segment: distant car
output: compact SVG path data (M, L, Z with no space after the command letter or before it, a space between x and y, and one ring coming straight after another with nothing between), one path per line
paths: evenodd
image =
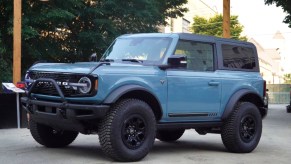
M287 109L287 113L291 113L291 90L290 92L290 102L288 106L286 107ZM291 84L290 87L291 89Z

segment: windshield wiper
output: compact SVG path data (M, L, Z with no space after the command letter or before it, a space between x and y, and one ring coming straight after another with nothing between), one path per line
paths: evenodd
M128 61L132 62L143 63L143 61L142 60L134 59L122 59L122 61Z
M100 62L114 62L114 60L112 59L101 59Z

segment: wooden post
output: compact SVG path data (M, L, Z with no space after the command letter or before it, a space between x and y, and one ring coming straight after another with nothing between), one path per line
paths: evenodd
M223 0L223 36L224 38L228 38L232 37L230 35L230 0Z
M13 83L15 84L20 81L21 81L21 12L21 1L23 0L14 0L14 5L13 12L14 10L13 27Z

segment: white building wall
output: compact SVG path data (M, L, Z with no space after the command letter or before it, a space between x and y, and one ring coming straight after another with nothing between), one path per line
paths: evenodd
M288 59L290 52L288 49L290 47L287 43L282 33L278 31L273 35L262 37L259 36L254 39L263 47L265 53L267 57L271 57L273 61L272 68L272 84L281 84L285 82L284 79L284 74L290 73L291 64L290 64Z
M165 28L160 28L163 29L159 32L171 33L175 33L186 32L190 33L191 32L190 28L193 23L193 20L194 16L198 16L209 17L216 15L217 13L214 9L207 5L208 4L204 1L206 0L188 0L188 3L184 6L187 7L189 11L185 13L184 12L184 16L179 18L172 18L167 20L168 24ZM185 22L189 22L188 27L185 26L187 26Z
M282 68L280 63L281 59L281 57L279 53L276 49L266 49L261 46L255 39L252 38L248 41L251 42L256 46L259 59L260 68L260 72L267 84L279 84L284 83Z

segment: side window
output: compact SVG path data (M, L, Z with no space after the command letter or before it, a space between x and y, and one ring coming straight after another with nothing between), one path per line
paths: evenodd
M179 40L179 41L176 48L175 55L185 55L187 58L187 68L188 70L201 71L213 71L214 69L214 59L213 44L211 43L205 43L193 41Z
M222 44L222 50L223 62L223 66L228 68L243 69L248 69L250 70L255 68L256 66L255 56L254 51L253 49L248 47L238 46L232 45Z

